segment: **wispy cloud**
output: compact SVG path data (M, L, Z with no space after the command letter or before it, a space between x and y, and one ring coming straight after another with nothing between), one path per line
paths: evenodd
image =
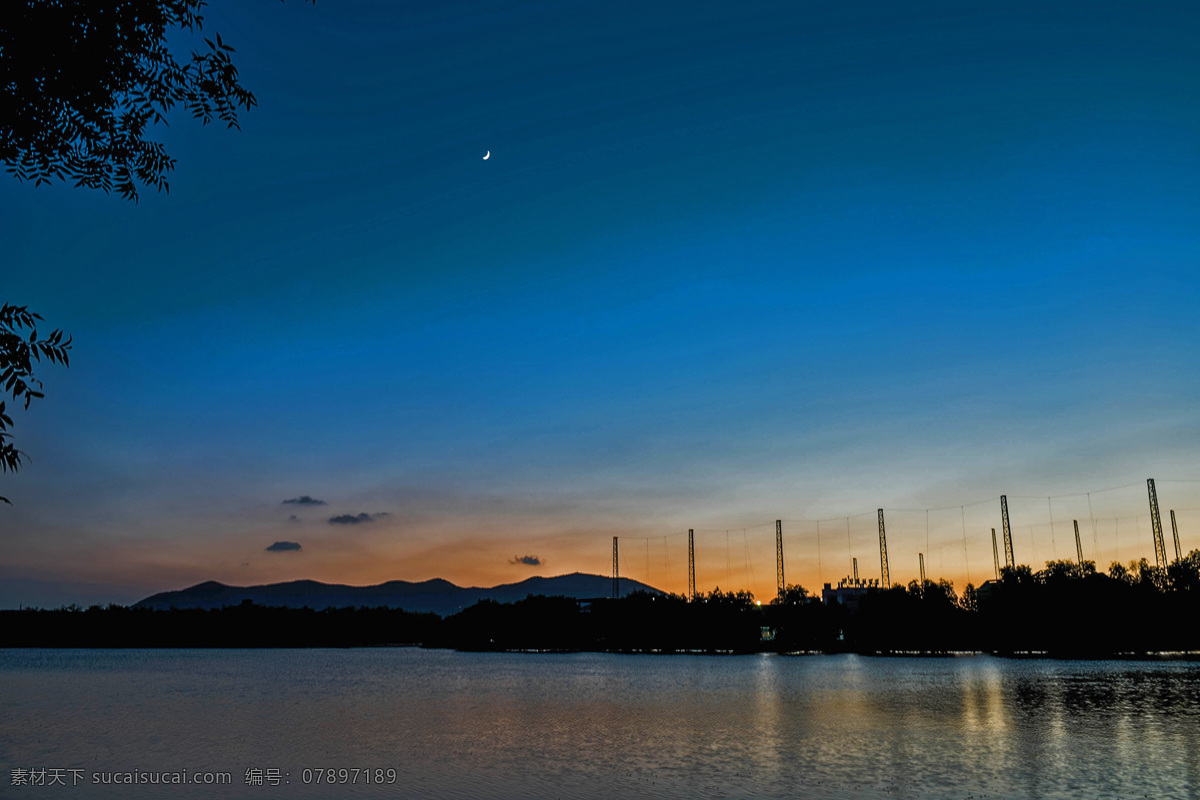
M302 546L299 543L286 541L277 541L266 548L266 552L290 552L302 550Z
M301 495L303 496L284 500L281 504L288 504L308 506L321 506L326 505L326 501L314 498L307 495Z
M354 525L372 522L381 517L390 516L386 512L370 514L364 512L356 515L350 514L345 514L332 517L328 520L329 524L342 525Z
M525 555L523 556L514 556L514 558L510 560L509 564L520 565L539 566L543 564L543 560L539 556L533 555Z

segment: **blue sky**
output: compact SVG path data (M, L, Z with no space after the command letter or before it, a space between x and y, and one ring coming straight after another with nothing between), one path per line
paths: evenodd
M21 473L1 479L16 507L0 510L0 577L10 578L3 604L125 600L211 578L237 584L305 577L356 583L441 576L462 583L497 583L537 573L606 572L610 539L902 508L951 506L1001 494L1052 495L1160 478L1200 478L1199 346L1200 10L1194 3L690 3L492 2L435 4L211 2L207 25L236 47L242 80L260 99L237 131L198 127L181 114L153 132L179 161L168 196L144 192L139 205L80 190L0 182L4 300L27 304L76 337L71 369L46 370L47 399L16 419L17 443L33 457ZM292 522L281 501L303 493L330 503ZM390 515L347 531L325 519L364 512ZM924 525L894 533L900 549L923 545ZM1145 514L1144 489L1111 514ZM798 575L811 588L844 565ZM276 539L301 542L301 552L265 552ZM1181 482L1177 505L1200 505ZM541 567L510 562L537 553Z

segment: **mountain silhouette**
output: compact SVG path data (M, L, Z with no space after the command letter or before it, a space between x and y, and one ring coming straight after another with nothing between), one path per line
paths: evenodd
M247 587L230 586L211 580L182 590L158 593L136 602L133 608L168 609L218 609L248 601L264 606L320 609L364 606L401 608L413 612L432 612L444 616L456 613L484 599L505 603L515 602L531 595L561 596L579 599L611 597L612 577L577 572L553 577L533 577L520 582L489 587L461 587L442 579L413 582L397 580L371 586L354 586L303 580ZM634 580L622 578L619 585L622 597L634 591L661 592L655 588Z

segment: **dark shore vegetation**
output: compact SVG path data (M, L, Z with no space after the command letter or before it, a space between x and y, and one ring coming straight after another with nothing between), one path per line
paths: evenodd
M598 651L636 653L854 652L872 654L938 654L981 651L1007 655L1094 657L1200 652L1200 553L1199 549L1162 570L1142 560L1125 566L1114 563L1104 575L1090 562L1053 561L1037 573L1027 566L1003 569L1001 579L957 592L949 581L917 583L860 593L852 604L824 603L796 585L768 603L758 604L750 593L715 590L692 601L677 595L636 592L620 599L600 598L588 601L537 595L509 604L485 600L447 618L386 608L303 609L271 608L246 603L217 610L143 610L117 606L0 612L0 647L338 647L410 644L474 651Z
M421 643L431 638L442 620L435 614L418 614L391 608L294 609L243 604L216 610L188 609L152 610L113 605L83 609L75 606L51 610L0 611L0 646L17 647L144 648L148 647L183 648L342 647Z

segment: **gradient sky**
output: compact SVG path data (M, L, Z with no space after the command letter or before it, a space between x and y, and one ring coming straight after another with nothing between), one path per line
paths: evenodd
M144 192L140 204L64 186L37 188L0 178L1 299L29 306L75 337L71 369L44 368L47 398L15 417L16 444L31 455L21 473L0 477L15 506L0 508L0 605L123 602L212 578L237 585L301 578L361 584L438 577L478 586L575 571L609 572L612 535L626 537L624 573L679 592L685 585L685 529L698 528L700 587L739 585L773 593L773 523L788 519L789 577L810 587L846 575L853 554L868 577L879 574L874 509L888 507L893 580L916 577L916 551L928 551L931 576L988 578L1001 492L1013 498L1019 561L1071 554L1070 519L1083 515L1082 496L1046 503L1045 496L1126 487L1092 497L1098 562L1152 555L1144 479L1156 476L1163 508L1179 508L1184 550L1199 546L1200 435L1200 6L1193 2L612 2L210 2L207 25L235 46L242 80L259 98L238 132L197 126L183 113L153 131L179 161L168 196ZM302 551L267 552L274 541L300 542ZM306 493L326 506L282 504ZM349 526L330 518L386 514ZM824 519L818 562L814 519Z

